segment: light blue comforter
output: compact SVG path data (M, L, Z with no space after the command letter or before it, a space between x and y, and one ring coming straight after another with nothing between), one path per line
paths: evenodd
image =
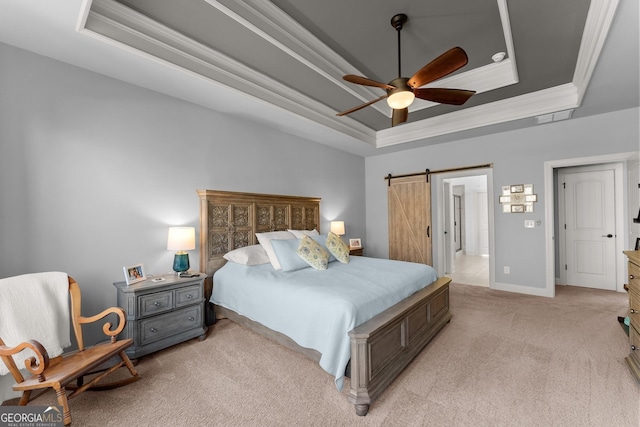
M276 270L269 264L250 266L229 262L215 273L211 302L232 310L271 329L287 335L302 347L314 349L321 353L320 366L334 377L337 388L342 390L345 369L350 357L350 340L347 332L438 279L433 267L421 264L364 257L351 257L348 264L330 262L328 270L316 270L312 268L285 272Z

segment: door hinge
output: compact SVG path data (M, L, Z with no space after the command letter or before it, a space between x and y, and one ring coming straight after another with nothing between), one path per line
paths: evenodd
M563 185L563 189L566 189L566 183L561 184Z
M567 265L566 263L565 266L565 270L568 270Z

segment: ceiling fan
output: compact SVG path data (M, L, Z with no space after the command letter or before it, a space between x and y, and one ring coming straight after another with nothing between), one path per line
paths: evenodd
M389 106L393 109L392 118L392 126L406 122L408 118L408 108L413 102L416 97L422 99L442 104L461 105L477 92L469 90L441 88L421 88L422 86L439 79L459 69L468 63L468 58L464 50L459 47L454 47L433 60L423 67L410 78L401 77L401 42L400 33L408 18L406 14L397 14L391 18L391 25L396 29L398 36L398 77L387 84L356 75L344 75L343 79L352 83L384 89L388 92L379 98L337 114L337 116L343 116L359 110L386 98Z

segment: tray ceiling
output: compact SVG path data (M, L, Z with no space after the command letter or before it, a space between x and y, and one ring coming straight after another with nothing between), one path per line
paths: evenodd
M541 0L536 2L497 0L432 0L428 1L338 0L182 0L178 2L150 0L85 0L76 12L76 34L90 39L152 63L159 80L167 84L159 88L154 75L146 70L148 84L130 68L108 74L224 112L260 120L282 130L324 142L344 140L377 149L529 118L580 107L618 6L618 0ZM458 71L427 86L476 90L476 94L464 106L448 106L418 100L411 106L408 123L391 128L391 110L383 100L342 118L335 114L383 95L384 90L346 83L341 76L352 73L386 83L398 77L397 35L389 20L397 13L406 13L409 18L402 31L402 77L407 77L453 46L463 47L470 62ZM491 57L500 51L506 54L503 61L494 62Z

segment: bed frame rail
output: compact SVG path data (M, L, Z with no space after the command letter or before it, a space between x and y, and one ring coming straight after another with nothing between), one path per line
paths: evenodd
M449 308L449 285L451 279L443 277L386 311L348 332L351 340L351 373L349 399L355 405L356 413L361 416L366 415L370 405L403 370L452 317Z

